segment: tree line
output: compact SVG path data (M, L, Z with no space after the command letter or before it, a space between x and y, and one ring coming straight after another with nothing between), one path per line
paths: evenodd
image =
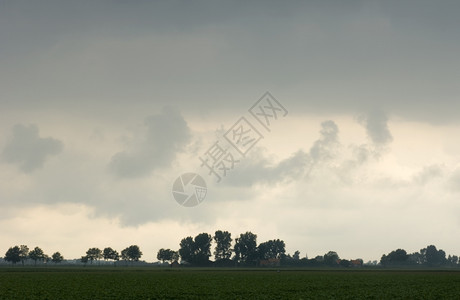
M115 250L110 247L107 247L102 250L98 248L89 248L86 253L86 255L82 256L80 259L81 262L86 264L88 262L93 263L93 261L97 261L103 259L106 261L111 261L115 262L121 260L134 262L139 261L143 254L138 245L132 245L122 250L120 254Z
M435 245L430 245L425 248L421 249L420 251L409 254L403 249L398 249L391 252L382 256L379 263L383 266L401 266L422 265L430 267L453 266L459 266L459 260L458 256L454 255L448 255L446 258L446 253L441 249L438 250Z
M230 232L218 230L212 236L207 233L201 233L194 237L189 236L181 240L178 251L161 248L157 254L157 259L163 262L178 263L179 257L183 264L198 266L207 266L211 265L220 266L321 266L350 266L355 262L362 266L362 259L352 260L340 259L338 255L335 251L330 251L323 256L318 256L312 259L308 259L308 257L300 258L300 251L295 251L293 255L286 254L286 246L284 241L279 239L273 239L257 244L257 235L249 231L241 234L233 240ZM215 245L213 253L215 261L211 261L211 247L213 241Z
M295 251L293 255L286 253L284 240L274 239L257 244L257 235L249 231L241 234L234 239L229 231L216 230L213 236L207 233L200 233L194 237L190 236L184 238L180 241L178 250L161 248L157 253L157 259L163 263L167 262L172 265L176 265L180 263L184 265L199 266L282 266L317 267L325 266L334 267L360 267L364 265L362 259L343 259L334 251L329 251L323 255L319 255L313 258L300 257L300 251ZM425 266L430 267L453 266L460 266L459 256L451 255L446 257L446 253L441 249L437 249L434 245L430 245L417 252L409 254L403 249L398 249L382 256L379 263L382 267L403 266ZM101 259L115 263L121 260L128 262L138 262L143 254L138 245L132 245L119 252L109 247L103 249L95 248L89 248L79 260L82 264L92 263ZM23 263L29 259L34 261L34 265L38 262L46 262L61 263L65 258L58 252L53 253L51 257L45 254L41 248L37 247L31 250L25 245L9 247L5 255L4 260L15 264L19 262ZM370 265L378 265L377 261L366 263ZM210 260L213 254L215 260Z
M46 263L50 261L54 263L59 263L63 261L64 257L58 252L52 253L51 257L44 253L42 249L38 246L33 249L29 251L28 246L24 245L10 247L5 254L4 260L13 264L20 262L24 265L25 261L29 259L33 260L35 265L38 262L42 262Z
M286 254L285 241L278 239L270 240L257 244L257 235L249 231L241 234L233 240L231 234L227 231L217 230L212 237L209 233L201 233L194 237L189 236L181 240L178 251L167 249L160 249L157 254L157 259L163 262L177 263L180 259L182 263L199 266L215 265L220 266L280 266L319 267L323 266L336 267L360 267L364 265L363 259L343 259L334 251L329 251L323 255L319 255L313 258L300 257L300 251L295 251L293 255ZM457 255L450 255L446 257L446 253L441 249L437 249L435 245L430 245L417 252L409 254L404 249L398 249L382 256L379 264L384 267L399 266L424 266L429 267L460 266L460 261ZM211 261L211 242L216 243L213 251L215 261ZM377 261L369 262L365 265L378 265Z

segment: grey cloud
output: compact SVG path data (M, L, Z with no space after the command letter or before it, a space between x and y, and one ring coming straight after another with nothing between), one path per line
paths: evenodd
M341 162L338 168L337 173L339 177L344 182L350 184L353 182L352 172L356 170L367 162L368 162L371 157L371 153L367 144L363 144L358 146L356 145L350 145L351 153L351 158Z
M251 150L251 154L236 164L234 169L229 172L229 176L223 180L226 184L234 186L250 186L257 183L265 183L274 184L292 180L296 180L303 177L305 171L311 164L311 159L308 154L301 150L294 153L289 157L275 164L272 160L266 157L261 148Z
M2 152L2 156L5 161L10 163L17 164L23 172L31 172L44 166L44 164L47 158L59 154L63 148L63 143L56 139L50 137L42 138L39 135L39 130L36 124L27 126L20 124L13 126L12 135Z
M299 150L286 159L281 161L273 170L272 174L278 174L283 178L287 178L294 179L301 178L304 172L305 168L309 165L311 161L307 154L303 150ZM272 176L273 178L277 177Z
M403 117L442 122L458 120L460 102L455 100L459 92L457 81L460 69L457 61L459 42L457 36L459 3L440 3L432 10L423 8L433 4L429 1L349 1L342 3L311 1L282 4L275 1L225 2L200 1L191 3L178 2L144 1L133 3L81 1L75 2L41 1L36 3L11 2L0 9L0 37L2 41L0 84L4 96L0 103L0 109L14 107L24 109L47 107L108 113L106 104L114 104L112 110L135 106L140 110L154 101L161 105L168 103L201 113L203 109L227 111L245 106L247 99L256 99L260 92L269 88L281 99L290 99L290 106L300 112L358 113L377 105Z
M314 177L328 174L349 185L354 183L356 172L367 163L380 158L384 152L386 146L392 139L391 134L388 129L386 115L380 112L374 112L362 119L372 144L348 145L348 148L344 148L339 139L339 127L334 121L328 120L321 123L320 135L307 152L300 150L276 164L260 150L255 150L247 157L237 164L227 180L230 185L243 186L250 186L256 183L275 183L293 180L310 180ZM425 170L427 174L421 174L420 181L425 176L436 175L435 167Z
M309 151L310 155L314 162L318 162L322 160L330 159L334 157L334 149L339 145L338 138L338 131L339 133L338 127L334 121L329 120L325 121L321 124L321 132L320 130L321 137L314 144Z
M231 171L231 175L225 180L229 185L246 186L250 186L256 183L268 183L272 184L292 180L298 180L308 176L316 166L334 159L337 154L340 144L338 138L339 129L334 121L330 120L321 123L320 138L314 142L308 153L302 150L298 150L289 157L275 164L270 158L269 159L261 149L253 149L248 156L235 165L235 169Z
M358 145L349 145L351 152L351 157L340 163L339 171L338 173L344 182L351 183L352 181L352 172L354 171L368 162L372 159L379 159L385 152L389 143L394 140L388 127L388 117L383 111L374 109L365 115L357 118L357 121L362 124L366 131L367 136L371 143L367 143Z
M358 146L353 147L353 157L357 164L362 164L368 161L370 156L369 151L367 147L367 145L363 144Z
M382 146L387 144L391 142L393 138L388 127L388 118L386 114L382 111L378 110L373 110L368 113L366 117L360 118L366 130L367 134L373 143L377 146Z
M116 153L112 158L109 164L109 169L115 174L120 177L131 178L149 176L154 169L169 166L176 156L177 152L182 151L188 143L190 139L190 130L187 123L178 111L166 106L161 113L147 118L144 123L145 134L139 139L132 142L125 151Z

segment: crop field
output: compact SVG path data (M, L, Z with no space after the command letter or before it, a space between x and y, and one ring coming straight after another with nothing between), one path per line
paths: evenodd
M358 298L377 299L458 299L460 295L460 271L428 271L344 270L303 270L283 269L279 270L233 269L192 269L88 267L84 268L70 267L38 268L25 268L18 266L10 268L0 268L0 299L204 299L354 299Z

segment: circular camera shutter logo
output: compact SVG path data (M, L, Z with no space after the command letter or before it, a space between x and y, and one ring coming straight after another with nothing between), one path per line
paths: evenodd
M207 188L206 183L203 178L199 175L195 173L184 173L174 181L172 190L173 196L178 203L183 206L187 207L191 207L196 206L202 202L205 198L207 193Z

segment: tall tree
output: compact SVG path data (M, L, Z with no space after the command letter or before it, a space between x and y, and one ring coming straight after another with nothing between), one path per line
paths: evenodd
M259 258L264 260L272 258L280 259L285 253L285 245L284 241L277 239L275 240L270 240L266 242L260 244L257 248L257 250Z
M232 240L231 235L232 234L227 231L225 231L217 230L213 238L216 243L214 254L215 258L216 261L226 259L230 259L232 252L231 246Z
M52 254L52 262L57 263L63 262L64 258L60 253L61 252L56 252Z
M194 262L200 265L203 265L208 263L209 262L209 258L211 255L211 246L212 238L210 234L205 233L201 233L196 236L194 240L194 253L195 257Z
M33 260L35 265L37 264L37 261L43 261L45 258L45 254L41 248L37 247L34 248L34 249L29 252L29 258Z
M264 243L260 243L257 248L258 258L261 260L266 260L270 258L270 242L262 242Z
M86 251L86 255L91 264L92 264L95 259L96 261L102 258L103 257L102 252L99 248L89 248L87 252Z
M408 263L409 256L405 250L403 249L398 249L391 252L387 255L384 254L381 259L380 262L383 266L394 265L403 265Z
M166 249L162 248L157 252L157 259L162 261L163 264L166 260L168 260L168 258L167 254Z
M103 251L103 258L106 260L110 260L114 261L114 262L119 260L119 256L118 252L110 247L105 247Z
M437 266L444 265L447 261L446 257L446 253L442 250L437 250L437 249L434 245L430 245L425 248L421 249L420 252L423 258L423 261L429 266Z
M139 261L143 253L141 252L139 247L136 245L131 245L123 250L122 253L122 257L124 253L125 258L124 259L132 261Z
M329 266L334 266L338 265L339 261L338 263L339 258L338 254L334 251L330 251L323 256L324 260L324 264L328 265Z
M257 235L251 232L247 232L239 235L241 236L235 240L235 245L234 249L235 255L235 259L240 262L251 263L255 262L257 255Z
M182 261L188 262L189 263L193 263L194 255L194 248L195 250L194 241L193 239L190 235L189 237L183 238L180 243L179 255L180 255Z
M13 246L15 247L10 247L5 254L4 260L13 263L11 264L15 264L20 261L21 261L21 251L19 246Z
M20 248L20 259L22 263L23 266L24 264L24 262L29 258L28 253L29 255L29 250L28 246L24 245L21 245Z
M122 260L128 261L129 260L128 249L129 248L126 248L121 251L121 256Z
M192 264L202 265L206 265L209 261L209 257L211 256L211 243L212 239L211 235L206 233L202 233L197 235L194 239L190 236L185 238L181 240L179 252L181 259L182 260Z
M163 249L163 248L159 250L157 254L157 259L162 261L163 263L166 261L170 261L171 263L178 260L178 254L177 252L170 249Z

